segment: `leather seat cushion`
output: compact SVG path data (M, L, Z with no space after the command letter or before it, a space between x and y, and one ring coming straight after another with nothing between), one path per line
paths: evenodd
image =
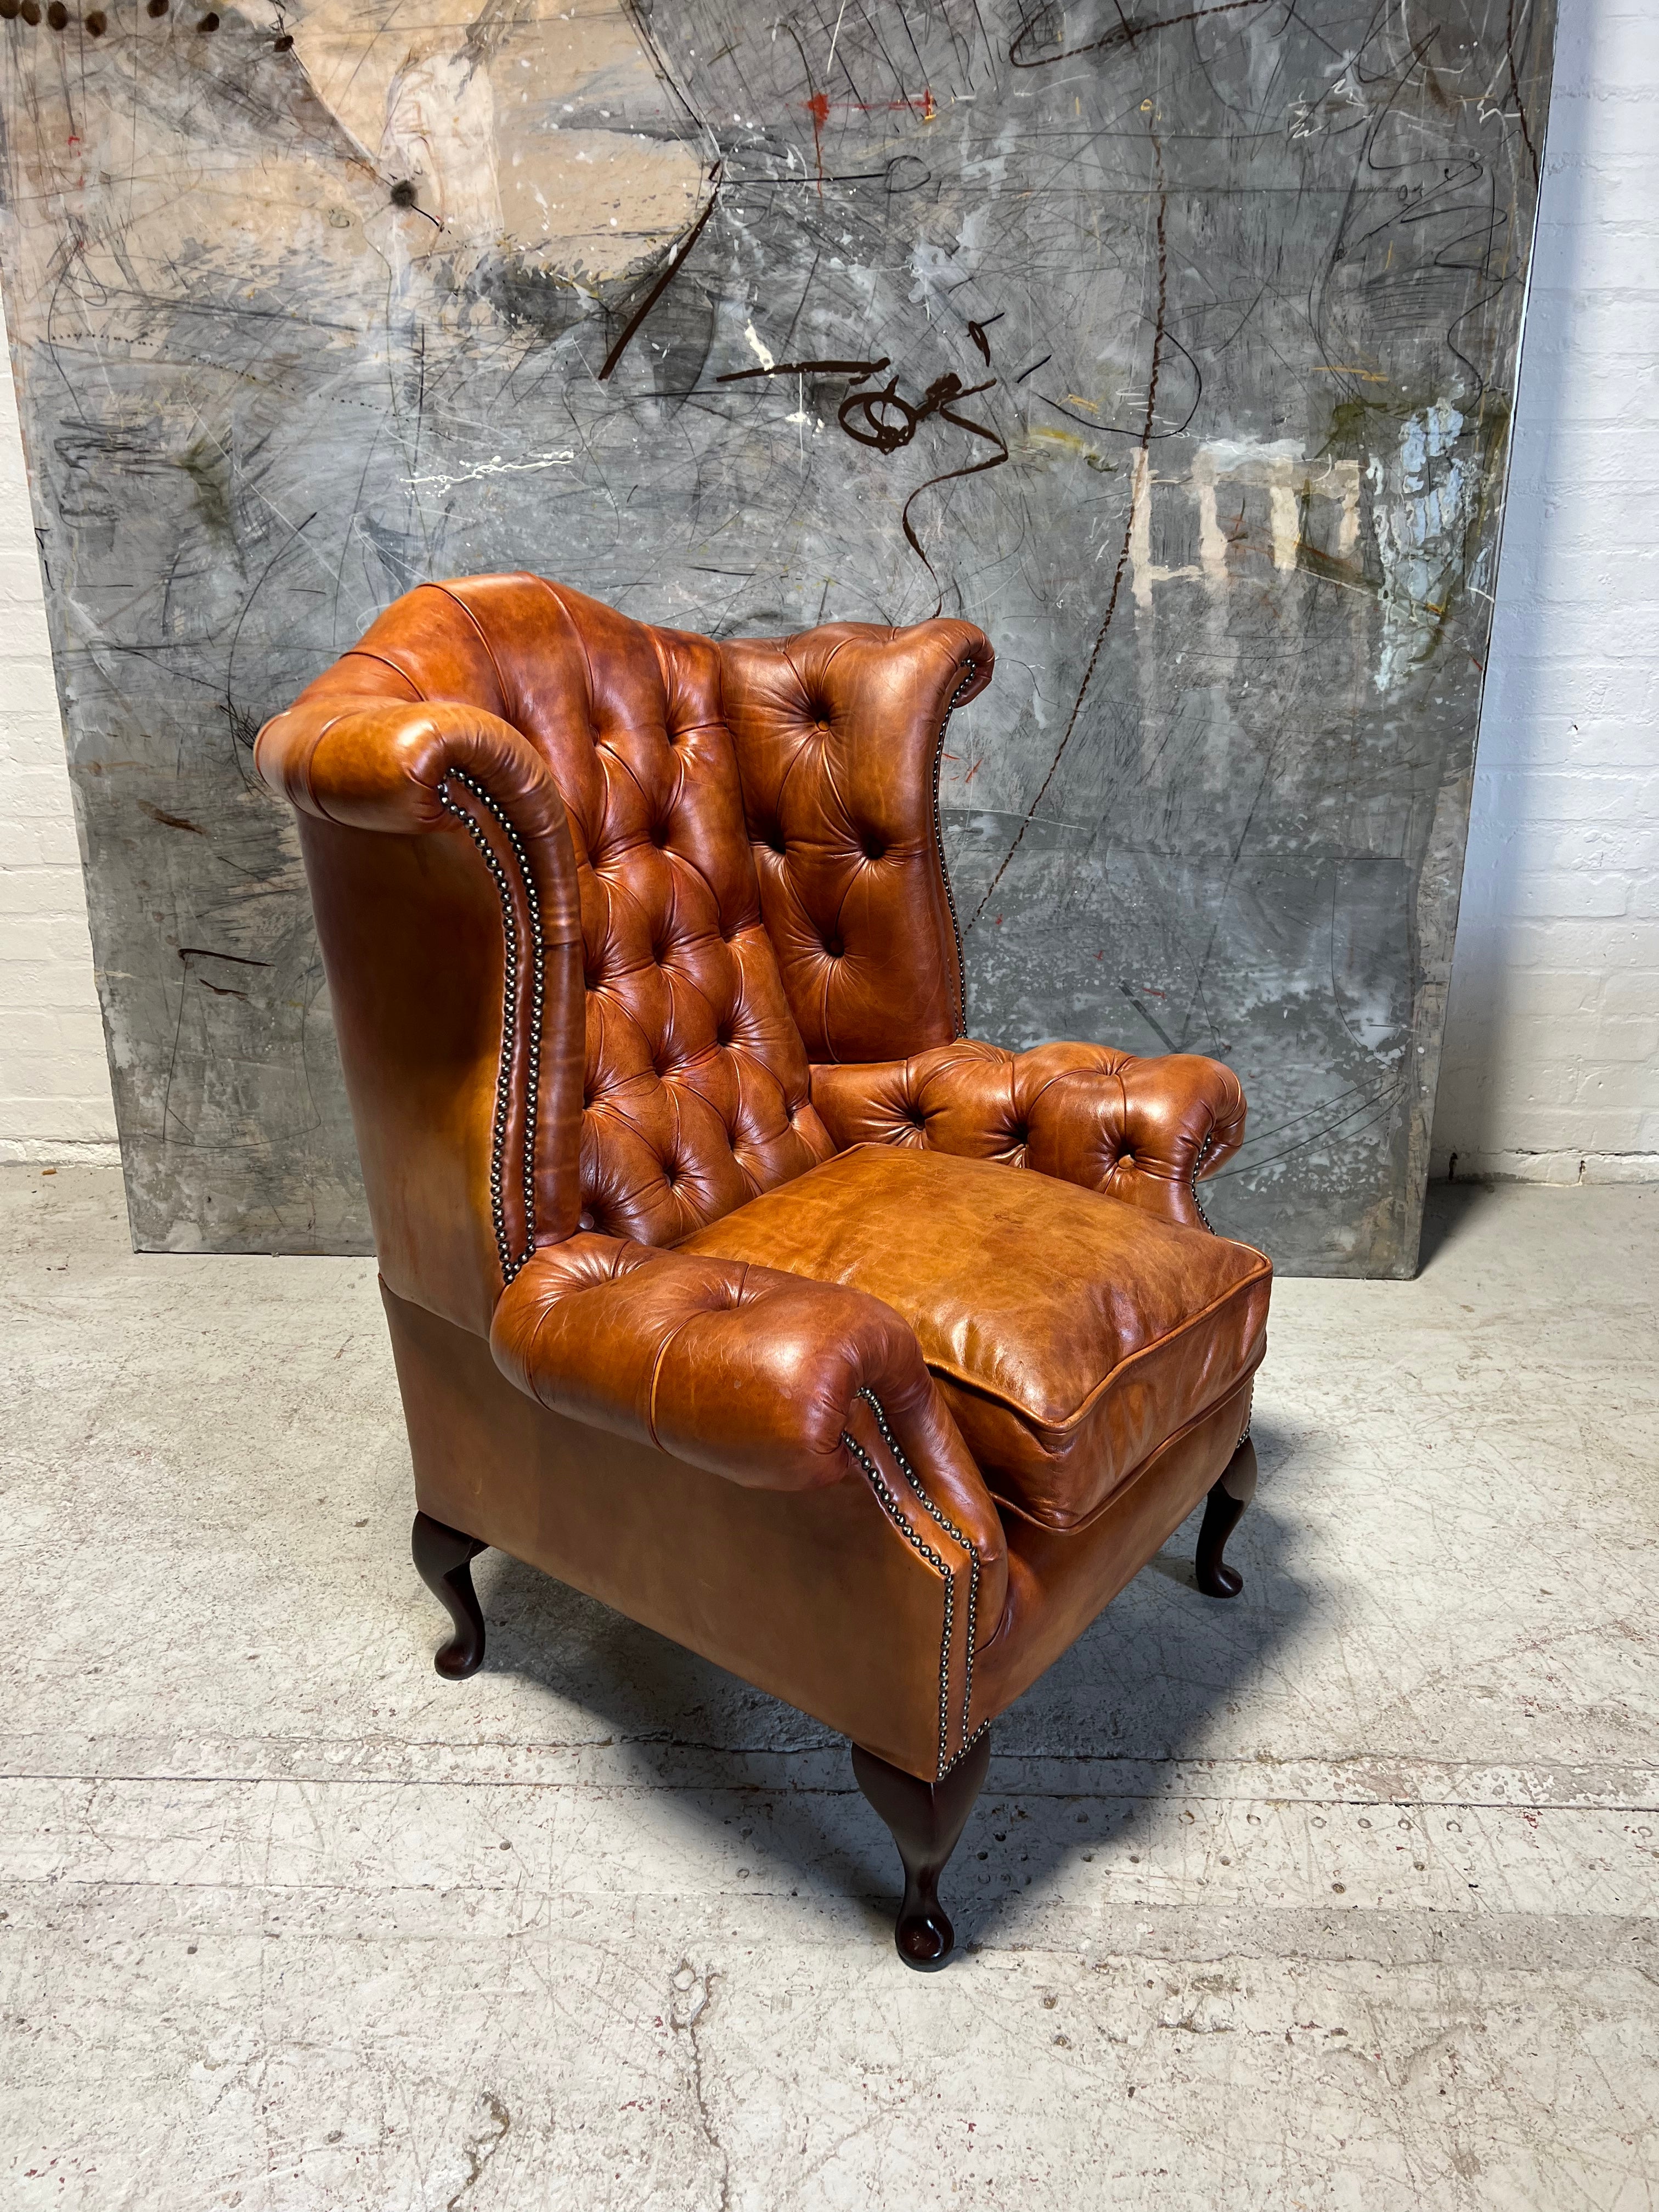
M1261 1360L1272 1270L1264 1255L1241 1243L1164 1222L1121 1200L996 1162L874 1145L854 1147L694 1233L679 1248L855 1286L889 1303L911 1324L969 1447L1001 1503L1050 1528L1073 1528L1092 1516L1152 1449L1224 1399Z

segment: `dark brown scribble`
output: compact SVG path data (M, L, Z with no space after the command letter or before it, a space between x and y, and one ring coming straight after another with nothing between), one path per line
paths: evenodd
M710 197L702 211L610 350L599 371L598 381L608 381L633 337L678 274L712 216L718 201L723 163L716 162L709 172Z
M1021 58L1020 48L1037 27L1058 12L1052 0L1045 0L1018 28L1008 50L1009 61L1016 69L1038 69L1090 52L1109 52L1126 46L1133 49L1142 38L1163 31L1268 4L1268 0L1218 0L1218 4L1195 9L1167 16L1126 18L1120 5L1114 6L1118 20L1098 39L1029 59Z

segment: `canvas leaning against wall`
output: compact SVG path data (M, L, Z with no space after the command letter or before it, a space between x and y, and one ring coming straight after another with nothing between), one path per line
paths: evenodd
M1017 1047L1057 1036L1226 1058L1251 1098L1249 1142L1206 1199L1214 1220L1295 1271L1407 1273L1415 1263L1549 83L1552 0L1101 0L1012 9L989 0L822 0L789 12L731 0L489 0L473 20L422 0L368 14L331 0L235 8L118 0L93 9L0 0L4 281L135 1234L140 1245L228 1250L365 1250L368 1224L290 815L253 777L253 734L395 596L428 577L529 567L647 619L726 635L962 612L994 636L998 681L951 726L941 795L975 1034Z

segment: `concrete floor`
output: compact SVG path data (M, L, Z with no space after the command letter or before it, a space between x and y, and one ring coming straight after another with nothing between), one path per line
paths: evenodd
M630 1624L495 1554L480 1563L491 1657L481 1677L447 1686L430 1668L441 1618L408 1565L409 1479L390 1360L368 1263L133 1257L113 1175L0 1170L7 1653L0 1720L0 2200L9 2206L323 2208L1631 2208L1659 2197L1659 1748L1652 1583L1659 1439L1659 1189L1437 1193L1426 1273L1415 1285L1283 1282L1258 1402L1262 1492L1232 1545L1248 1587L1229 1607L1190 1589L1190 1526L998 1730L991 1779L948 1883L965 1954L941 1978L909 1975L890 1947L896 1863L825 1731Z

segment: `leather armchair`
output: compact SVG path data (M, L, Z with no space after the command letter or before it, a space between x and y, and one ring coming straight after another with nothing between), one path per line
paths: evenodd
M1249 1395L1264 1346L1271 1269L1261 1254L1209 1232L1196 1188L1243 1140L1245 1101L1231 1073L1208 1060L1054 1043L1018 1054L964 1037L961 949L938 825L938 771L948 716L991 681L992 647L969 623L829 624L787 640L719 641L637 623L568 588L514 574L424 586L397 603L258 740L259 771L295 807L365 1177L416 1477L415 1563L453 1620L437 1667L462 1678L485 1652L470 1560L494 1545L613 1605L848 1735L860 1784L894 1832L906 1876L896 1940L909 1965L941 1966L954 1941L936 1886L986 1772L990 1727L1206 1497L1197 1582L1216 1598L1241 1586L1222 1549L1254 1486Z

